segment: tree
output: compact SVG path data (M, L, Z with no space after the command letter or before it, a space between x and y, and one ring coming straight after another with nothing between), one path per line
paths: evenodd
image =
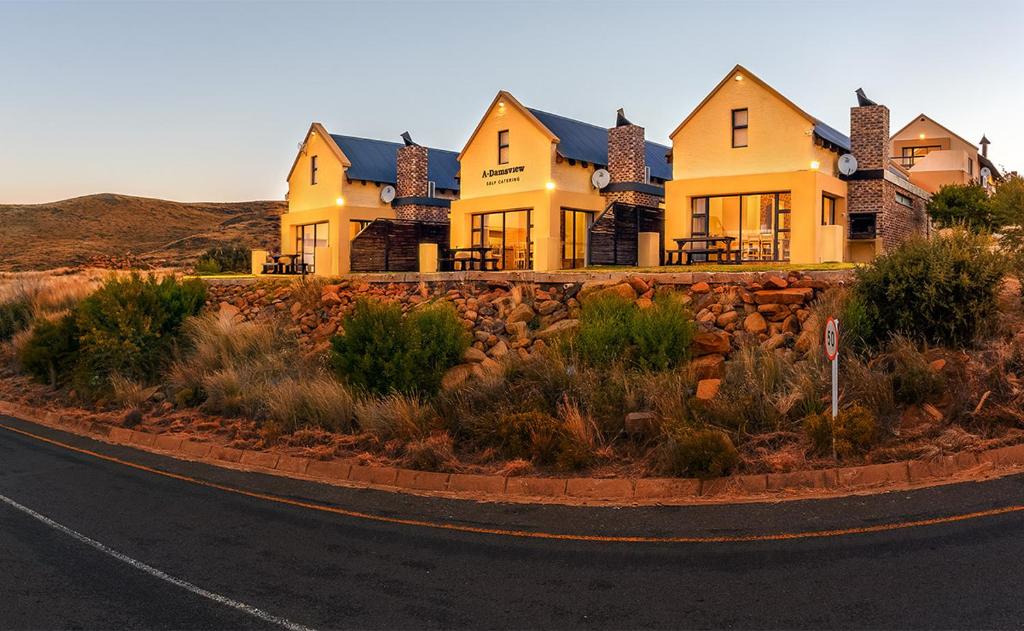
M1000 218L996 216L990 199L984 188L977 184L963 185L952 184L943 186L930 199L926 208L933 221L941 228L962 226L974 232L989 232L998 230L1003 224Z
M1001 246L1011 257L1018 270L1024 269L1024 178L1015 174L1010 176L999 185L990 199L990 204L995 215L999 217L1003 226L1002 233Z

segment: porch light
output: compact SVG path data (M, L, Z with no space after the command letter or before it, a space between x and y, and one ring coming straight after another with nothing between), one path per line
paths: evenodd
M554 190L555 188L555 183L552 181L548 181L544 187L548 190Z
M736 74L734 78L735 81L743 81L744 78L742 74Z
M918 138L922 140L926 138L926 135L924 133L920 133Z
M818 170L820 166L820 162L816 160L814 160L810 162L810 168L813 170Z
M345 202L344 198L340 196L336 198L335 202L337 206L343 206Z

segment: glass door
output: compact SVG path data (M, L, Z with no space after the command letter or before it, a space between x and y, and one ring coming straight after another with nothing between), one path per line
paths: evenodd
M327 247L328 243L327 235L328 233L328 222L303 225L297 227L297 241L296 246L297 262L304 263L308 272L313 273L315 270L315 250L319 247Z
M562 214L561 231L562 251L561 269L583 268L586 264L587 236L594 219L594 212L563 209Z

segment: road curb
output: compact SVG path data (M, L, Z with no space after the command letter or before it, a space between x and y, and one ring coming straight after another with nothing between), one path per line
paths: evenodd
M135 449L213 465L339 485L476 500L545 503L630 505L752 502L877 493L1011 475L1024 469L1024 443L976 452L963 452L931 459L779 473L739 475L707 479L685 478L601 478L509 477L496 475L432 472L363 464L352 458L325 461L255 450L243 450L194 440L182 435L153 433L63 417L59 412L0 401L0 413L49 427Z

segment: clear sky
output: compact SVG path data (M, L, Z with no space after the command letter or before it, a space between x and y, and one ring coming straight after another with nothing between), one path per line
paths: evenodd
M39 202L98 192L117 192L187 201L281 199L296 147L311 121L321 121L332 132L394 140L407 128L422 144L459 150L498 89L508 89L527 105L610 127L619 106L656 141L667 143L667 135L736 63L743 64L813 115L846 132L857 86L892 109L892 132L923 111L972 142L988 134L991 159L1011 169L1024 170L1024 1L901 2L841 1L586 3L383 2L369 3L11 3L0 0L0 203Z

